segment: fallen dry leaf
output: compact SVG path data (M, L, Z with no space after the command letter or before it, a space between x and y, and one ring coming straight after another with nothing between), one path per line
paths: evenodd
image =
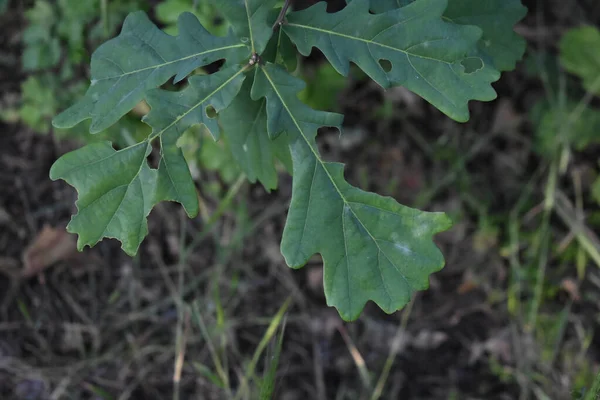
M566 291L573 301L578 302L581 298L581 296L579 290L579 286L577 282L573 279L569 278L566 278L562 280L561 284L561 288Z
M76 254L76 240L74 236L67 233L64 228L56 229L47 225L45 225L31 244L27 248L23 254L23 268L21 274L22 278L29 278L39 274L47 268L59 261L67 259Z

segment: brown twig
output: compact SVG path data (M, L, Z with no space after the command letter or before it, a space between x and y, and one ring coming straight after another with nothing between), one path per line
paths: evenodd
M291 4L291 0L285 0L285 2L282 8L280 13L277 18L273 26L273 30L276 31L280 28L284 21L285 17L286 14Z

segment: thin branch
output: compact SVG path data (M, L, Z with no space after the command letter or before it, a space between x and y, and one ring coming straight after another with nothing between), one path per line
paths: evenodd
M277 31L283 24L285 17L286 14L291 4L291 0L285 0L285 2L278 17L277 18L273 26L273 31Z

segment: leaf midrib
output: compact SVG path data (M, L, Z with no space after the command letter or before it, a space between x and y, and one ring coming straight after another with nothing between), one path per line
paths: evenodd
M255 45L253 35L253 27L251 21L250 11L249 9L248 0L244 0L245 9L248 23L249 34L250 38L251 48L252 53L255 53Z
M104 227L102 232L99 237L94 239L94 244L99 242L103 237L107 237L107 230L109 226L112 222L117 212L121 207L126 196L130 188L133 183L139 176L144 164L145 157L143 157L139 167L136 173L129 182L129 183L116 186L112 188L85 206L80 209L78 208L79 213L91 207L101 199L118 189L122 187L127 187L118 205L114 210L111 217L108 222ZM149 146L148 142L145 146ZM139 144L146 143L145 141ZM117 155L117 152L113 153ZM143 195L143 189L142 192Z
M157 137L160 136L169 129L174 126L178 123L184 118L196 109L206 102L230 83L247 69L247 66L245 66L242 68L215 89L192 107L191 107L167 126L160 131L156 133L151 134L147 140L151 141L152 140Z
M344 203L344 206L348 208L356 219L367 233L377 248L379 252L383 253L387 257L385 253L379 245L376 238L372 234L355 212L351 206L350 203L345 197L327 168L324 161L320 157L320 156L311 144L310 140L306 136L281 94L277 89L277 87L264 67L261 67L265 76L273 88L273 89L279 98L283 106L293 122L302 137L313 154L316 160L321 166L321 167L325 172L333 186ZM395 264L391 263L396 268Z
M286 26L295 27L303 29L312 30L320 32L329 35L334 36L338 36L346 39L358 41L366 43L368 45L374 45L378 46L403 53L407 56L411 56L420 58L432 61L443 63L451 65L453 63L439 59L434 58L412 53L404 49L398 48L392 46L386 45L382 43L371 40L332 31L311 26L293 23L288 23L284 25ZM416 44L412 45L411 44L410 48L423 44L424 42Z
M174 60L169 61L161 64L157 64L139 69L132 71L127 72L123 74L107 77L92 80L93 83L101 82L102 81L120 78L149 70L161 68L165 66L184 61L197 57L208 54L221 51L237 48L245 47L246 46L242 43L239 44L231 45L205 51L187 56ZM114 63L114 61L110 60L111 61ZM119 66L119 68L123 68Z
M109 159L121 153L126 151L131 150L136 147L145 144L146 140L135 144L119 151L115 151L108 155L99 159L94 160L86 164L80 165L74 166L76 167L71 168L65 172L60 174L61 175L66 177L70 175L73 171L80 170L84 168L88 168L96 164L100 163ZM51 178L52 180L52 175Z

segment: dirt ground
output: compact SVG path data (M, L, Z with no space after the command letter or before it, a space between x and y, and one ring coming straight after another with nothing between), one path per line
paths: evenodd
M74 249L74 238L63 231L74 209L75 191L65 183L48 179L49 168L58 156L79 146L76 142L59 141L52 135L41 135L20 124L0 123L0 399L173 399L173 376L179 352L175 338L185 337L185 356L179 385L180 399L223 399L228 397L202 370L215 368L212 351L199 327L181 312L180 301L197 305L217 352L228 361L225 367L235 388L271 320L286 299L291 297L276 382L275 399L369 399L388 357L393 362L381 399L570 399L581 386L589 386L600 365L600 272L590 260L583 279L578 280L575 265L552 251L546 262L523 265L522 291L515 297L524 309L514 308L514 259L525 260L529 242L521 241L516 252L510 252L512 222L518 221L522 238L533 236L540 223L548 161L536 153L529 113L534 103L546 95L541 81L527 73L523 62L515 72L505 73L496 85L499 99L490 103L471 103L471 123L455 124L420 99L400 88L385 93L374 84L353 80L339 97L339 108L346 116L345 135L325 131L319 136L327 158L348 163L347 178L353 183L423 209L448 212L457 221L453 229L435 237L446 258L446 268L431 277L431 288L416 295L410 307L389 317L370 304L357 322L344 323L323 298L321 258L315 256L303 270L287 269L278 248L291 191L291 178L282 175L280 189L269 195L258 185L243 184L224 215L207 231L206 219L188 220L178 205L162 204L150 214L148 236L136 258L127 257L116 242L107 240L78 254ZM556 53L556 44L565 30L583 23L600 23L600 7L593 1L525 1L530 13L517 30L527 38L530 54L540 51ZM24 75L19 68L22 10L15 6L0 18L0 108L6 96L18 96ZM598 168L598 146L574 154L558 188L569 200L574 197L573 175L582 174L584 191L588 184L584 172ZM531 303L540 271L544 271L544 294L536 324L532 327L525 311ZM550 216L551 250L564 245L570 231L559 215ZM218 201L205 194L205 208L208 216L217 209ZM383 119L373 110L389 101L393 111ZM586 216L599 212L597 203L585 201ZM217 175L206 174L203 179L222 185ZM532 192L522 208L516 207L528 189ZM268 358L261 357L257 369L261 373ZM206 182L197 183L203 196Z

